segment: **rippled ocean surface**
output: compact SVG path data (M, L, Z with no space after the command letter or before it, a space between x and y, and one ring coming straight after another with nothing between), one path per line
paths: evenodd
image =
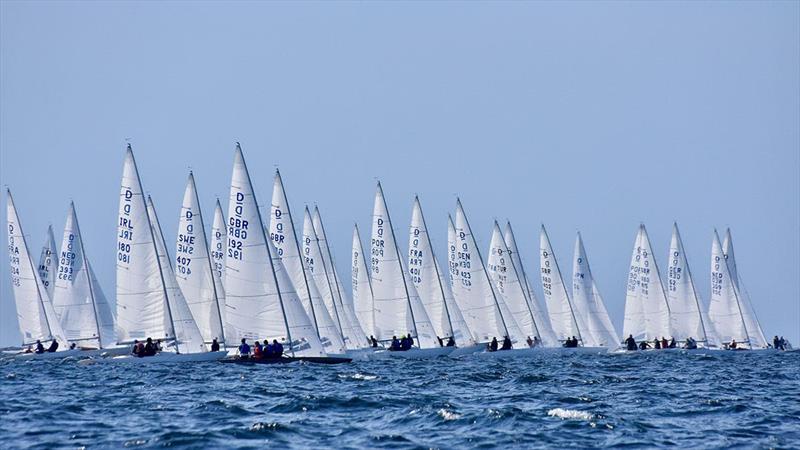
M518 360L490 360L473 357L419 361L393 359L329 366L296 363L271 366L244 366L215 363L137 366L83 365L73 361L0 362L0 445L4 448L107 447L282 448L452 448L675 447L757 447L800 448L800 353L724 352L710 356L652 352L645 354L578 355L544 354Z

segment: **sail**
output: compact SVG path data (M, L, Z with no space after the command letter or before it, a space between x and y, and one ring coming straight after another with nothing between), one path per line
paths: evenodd
M116 293L118 341L122 343L131 343L136 339L141 340L150 337L154 339L165 339L174 337L174 331L166 310L166 293L153 233L151 227L141 183L132 150L129 145L126 153L121 184L117 230Z
M371 274L375 312L375 328L379 339L387 340L411 333L416 337L419 348L430 348L440 346L427 313L406 270L400 255L381 185L378 183L374 202L371 245Z
M66 338L46 290L41 281L32 259L13 200L10 190L7 190L7 218L8 244L11 280L17 312L17 316L23 345L34 344L38 339L43 342L55 339L60 343L60 348L65 350L68 346Z
M469 346L475 343L452 293L451 285L447 282L436 258L422 211L419 199L415 196L410 232L408 262L411 278L439 337L446 339L452 336L458 346Z
M540 233L540 253L541 279L544 295L552 326L558 340L564 341L574 336L583 341L579 324L579 317L573 306L566 287L554 252L544 225L542 225Z
M693 281L693 277L690 270L680 234L676 222L673 226L668 262L667 285L667 291L670 307L671 325L674 338L683 341L689 336L699 341L708 343L707 323L703 320L703 309Z
M371 282L369 278L369 266L367 265L366 256L363 249L359 233L358 226L355 225L353 235L352 260L352 288L355 313L366 334L371 336L375 336L374 325L374 306Z
M224 309L225 301L218 272L214 267L208 248L208 243L194 176L190 171L183 198L176 243L175 273L178 285L187 303L204 342L210 345L216 338L221 347L225 347L225 338L221 311Z
M736 262L730 229L727 229L723 244L723 252L731 272L731 276L738 291L742 308L742 313L750 339L751 344L753 348L765 348L768 343L755 313L749 292L744 285Z
M646 229L642 223L639 228L632 254L627 286L623 332L625 336L631 335L637 340L651 340L657 338L664 338L672 336L670 328L670 311L666 296Z
M116 343L113 314L107 301L89 266L88 260L85 254L83 242L74 205L71 202L58 258L59 265L55 285L53 300L54 309L59 318L67 338L83 347L103 348Z
M594 280L580 233L576 237L573 271L573 294L572 298L577 310L584 317L583 322L585 326L581 331L585 346L615 348L619 346L621 342L615 328L612 323L599 290Z
M709 310L709 317L720 340L727 343L734 339L740 342L751 342L742 313L738 290L726 260L718 235L715 229L712 243L711 266L711 292Z
M532 312L525 287L523 287L519 274L508 249L497 221L495 221L493 227L489 253L486 266L497 291L503 298L510 311L526 338L542 340L542 338Z
M547 310L541 305L532 287L525 271L522 262L521 257L511 225L510 221L507 221L504 233L504 239L508 250L511 255L512 261L520 276L523 287L527 294L527 299L539 332L542 341L545 346L555 346L559 345L558 340L552 328Z
M312 222L318 241L321 252L323 266L330 281L332 292L332 300L339 318L339 325L346 344L348 348L353 349L364 348L368 346L365 335L354 315L352 308L346 307L346 303L350 302L346 295L337 272L320 214L319 208L315 206Z
M346 350L341 334L330 316L320 293L305 265L300 249L299 241L295 231L294 224L280 173L276 171L273 189L269 228L270 238L273 243L305 309L315 326L320 340L327 354L344 354Z
M485 267L477 245L460 201L457 200L455 227L455 256L458 273L453 283L453 289L454 295L475 341L483 343L495 338L502 340L504 336L509 336L513 343L522 342L526 339L506 305L504 299L496 293L494 286Z
M217 276L221 281L224 280L225 260L227 241L226 225L219 199L217 199L215 208L214 217L211 230L211 235L209 253L214 269L217 273ZM223 311L223 319L224 317L224 309Z
M225 316L229 327L226 331L228 340L237 342L240 338L284 341L290 354L300 356L325 356L324 351L311 320L305 312L279 257L273 258L274 247L268 242L250 178L240 146L237 144L231 184L228 213L227 248L225 274L226 309Z
M175 334L175 344L179 353L198 353L206 351L202 335L195 321L188 304L179 286L163 234L152 199L148 196L147 201L147 210L150 220L160 267L163 275L164 289L167 296L167 314Z
M40 279L47 292L48 296L52 299L53 297L58 264L57 250L52 226L48 226L46 238L40 254L38 269Z

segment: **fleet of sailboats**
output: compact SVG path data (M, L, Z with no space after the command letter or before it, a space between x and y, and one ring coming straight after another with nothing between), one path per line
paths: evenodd
M625 337L639 341L671 340L697 343L701 349L741 348L762 349L769 347L736 263L730 229L722 242L715 230L711 250L711 293L707 304L700 298L677 225L673 226L666 269L663 279L645 225L637 230L628 276L622 337L618 335L593 274L580 232L575 239L571 288L566 284L544 225L540 231L540 280L546 307L540 303L528 277L510 222L493 224L485 260L460 200L456 202L454 220L448 215L446 267L440 265L418 196L413 201L407 253L401 250L381 183L376 186L369 246L364 247L357 224L352 236L350 289L346 289L336 266L318 207L305 208L299 234L280 172L275 172L268 222L263 218L241 147L236 143L227 212L217 198L208 235L194 174L189 174L180 211L174 257L170 255L152 198L145 194L130 144L125 154L117 220L116 287L114 302L107 300L87 257L75 207L71 202L59 250L51 226L35 266L10 190L7 194L8 249L22 348L57 342L56 352L17 354L23 358L52 358L83 354L105 363L211 361L235 354L239 342L262 340L281 342L289 359L333 363L360 357L428 358L476 353L493 357L519 356L544 351L604 351L622 349ZM132 343L149 339L163 343L163 352L143 359L128 354Z

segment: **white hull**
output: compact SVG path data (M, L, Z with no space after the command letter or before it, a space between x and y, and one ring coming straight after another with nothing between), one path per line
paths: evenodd
M80 356L84 352L78 349L69 350L58 352L53 352L51 353L47 352L39 354L35 353L22 353L14 356L15 359L22 360L36 360L59 359L70 357Z
M627 354L631 355L638 354L677 353L690 354L718 354L723 349L717 348L709 348L701 347L703 348L691 349L676 348L660 349L632 350L628 350L621 348L609 352L615 354Z
M405 351L389 351L387 350L375 352L375 357L388 357L408 359L430 359L448 355L455 349L452 347L435 347L437 348L421 349L415 348Z
M211 352L184 354L180 354L168 352L163 352L154 356L144 357L138 357L131 355L108 357L104 358L92 359L91 361L95 363L143 364L158 363L173 363L196 362L218 361L224 358L228 355L228 351L219 351L217 352Z
M448 356L455 358L466 356L481 352L485 350L485 345L476 344L471 346L463 347L456 347Z

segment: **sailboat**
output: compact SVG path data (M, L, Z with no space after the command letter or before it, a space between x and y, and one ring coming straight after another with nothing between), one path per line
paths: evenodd
M224 357L226 352L207 352L201 334L178 285L151 198L145 199L140 177L131 147L128 145L124 163L117 226L117 301L118 343L128 345L147 338L163 340L167 348L174 351L164 351L156 355L142 358L129 355L101 359L100 362L131 363L181 362L217 360Z
M554 332L546 309L540 303L532 287L525 271L510 221L507 221L503 236L508 250L511 255L511 259L521 278L521 282L527 294L527 298L542 341L545 347L558 347L560 344Z
M226 348L226 343L222 312L225 305L225 298L219 273L214 267L211 255L208 250L209 246L197 191L194 175L190 172L184 194L179 223L176 246L176 274L178 285L185 298L205 344L210 348L215 339L221 348Z
M59 256L58 274L56 278L53 300L54 310L59 317L67 339L76 344L82 349L98 350L92 353L82 353L82 355L99 354L105 350L113 354L130 352L128 347L116 347L115 321L113 311L100 286L86 256L83 237L80 229L74 203L70 203Z
M409 242L408 265L410 277L420 297L425 308L432 320L432 324L439 338L445 343L452 337L457 348L451 355L469 353L482 350L483 346L477 346L471 334L460 310L455 301L450 285L446 280L436 259L419 199L415 196L412 214Z
M497 291L484 263L461 202L457 199L454 233L455 243L450 245L457 268L457 273L453 283L454 296L461 310L475 341L485 345L495 338L500 344L506 336L511 339L513 353L530 350L526 340L527 336L521 330L503 297ZM486 351L479 354L500 357L512 356L512 351L490 352Z
M213 221L211 231L211 235L209 253L213 266L218 278L222 282L225 278L224 274L225 268L225 257L227 246L227 226L223 214L222 208L218 198L216 202ZM222 311L223 322L224 324L224 307ZM222 285L223 289L224 292L224 285Z
M665 338L672 336L670 314L670 308L647 232L642 223L638 230L636 239L632 254L627 285L623 332L623 336L632 336L638 342L643 340L648 341Z
M740 296L740 300L742 307L742 313L747 329L752 349L758 349L767 348L768 343L756 315L749 292L744 285L736 262L730 229L728 227L723 243L723 253L730 269L732 279Z
M275 248L267 236L250 177L240 146L237 142L235 154L228 209L228 239L225 274L227 339L237 341L241 339L281 341L289 357L282 360L301 360L312 361L328 358L315 328L294 288L288 273ZM345 362L351 360L344 358L330 358L329 362Z
M52 225L49 225L46 236L45 242L41 250L38 268L39 275L42 283L49 297L53 298L56 276L59 263L57 255L58 253L56 246Z
M588 259L581 235L579 232L576 238L573 265L573 281L572 298L577 310L583 317L584 328L581 329L585 347L604 347L610 349L614 349L618 347L621 341L607 311L602 297L592 274Z
M71 353L77 353L77 350L68 350L69 343L59 321L50 299L33 262L11 193L9 188L7 192L7 219L8 241L11 281L16 307L19 326L22 336L22 347L30 347L39 341L46 347L53 339L59 343L59 352L41 354L29 353L18 355L17 358L32 358L43 359L67 356Z
M312 222L322 255L321 259L331 285L333 303L337 312L345 343L350 350L362 350L369 347L365 334L355 315L352 299L348 298L335 267L335 265L318 206L315 205Z
M582 328L579 322L581 318L571 299L564 281L548 235L543 224L540 231L540 254L541 280L543 291L553 330L558 340L563 342L574 337L585 347L586 343L582 335Z
M344 356L347 351L341 333L335 324L328 311L317 287L305 264L295 230L293 219L280 173L276 170L273 189L269 229L271 239L288 273L307 312L314 323L319 339L328 355Z
M698 347L708 348L717 346L717 342L711 329L710 323L695 287L694 279L688 264L687 258L677 224L673 223L673 227L668 260L667 285L667 293L672 321L671 325L676 339L685 342L686 338L690 337L697 341Z
M406 358L428 358L446 355L455 349L440 346L436 333L402 259L396 240L381 184L378 182L374 202L371 239L371 274L374 309L374 330L378 340L385 342L408 335L413 339L414 345L409 351L389 351L390 356Z

